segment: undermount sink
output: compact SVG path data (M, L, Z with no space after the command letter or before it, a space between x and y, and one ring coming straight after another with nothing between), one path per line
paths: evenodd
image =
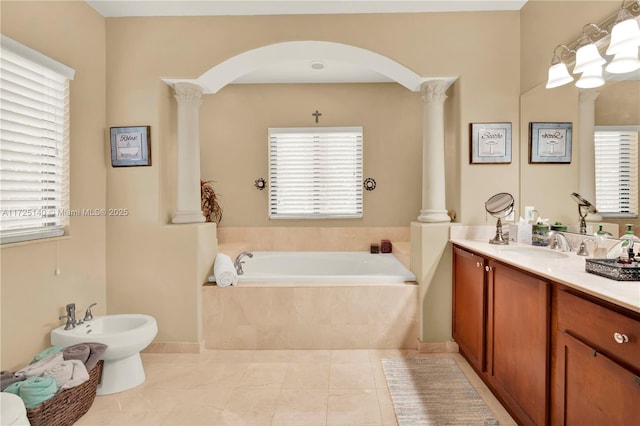
M502 253L506 253L538 258L557 259L566 258L569 256L565 253L559 252L551 250L546 248L526 247L513 247L507 248L501 250Z

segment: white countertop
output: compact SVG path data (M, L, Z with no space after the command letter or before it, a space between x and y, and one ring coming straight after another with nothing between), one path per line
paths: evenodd
M640 313L640 281L617 281L589 273L585 271L585 257L579 256L573 252L563 253L567 257L557 258L547 258L543 252L538 256L525 252L531 250L540 250L546 252L554 252L550 249L545 247L538 247L527 244L511 242L507 245L499 245L489 244L489 238L480 240L478 235L456 236L452 235L450 241L457 245L506 263L556 282L560 283L634 311ZM525 248L524 252L518 252L517 248Z

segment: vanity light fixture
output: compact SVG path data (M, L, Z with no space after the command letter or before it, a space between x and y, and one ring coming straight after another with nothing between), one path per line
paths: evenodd
M581 37L572 43L558 45L554 50L554 55L548 73L546 88L555 88L569 83L574 80L567 70L567 66L574 60L573 74L582 74L575 84L579 88L591 88L598 87L604 84L602 67L609 61L600 54L600 49L604 49L604 44L609 40L609 46L606 52L607 56L613 56L606 68L608 73L623 74L640 69L640 60L638 60L638 47L640 47L640 28L638 24L640 13L640 0L634 0L626 6L627 0L623 0L620 10L599 25L590 23L585 25ZM561 46L564 50L558 56L558 50Z

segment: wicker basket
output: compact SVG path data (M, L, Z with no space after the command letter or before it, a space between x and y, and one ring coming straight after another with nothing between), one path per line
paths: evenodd
M101 378L103 362L101 359L89 373L89 380L75 387L61 391L53 397L39 405L26 411L31 426L63 426L72 425L89 410L92 405L96 395L96 390Z

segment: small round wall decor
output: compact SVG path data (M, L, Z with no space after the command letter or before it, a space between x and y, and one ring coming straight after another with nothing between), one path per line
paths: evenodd
M254 181L254 186L259 190L264 190L266 187L266 182L264 178L259 178Z
M369 177L364 180L363 185L364 189L368 191L373 191L376 187L376 183L375 179Z

